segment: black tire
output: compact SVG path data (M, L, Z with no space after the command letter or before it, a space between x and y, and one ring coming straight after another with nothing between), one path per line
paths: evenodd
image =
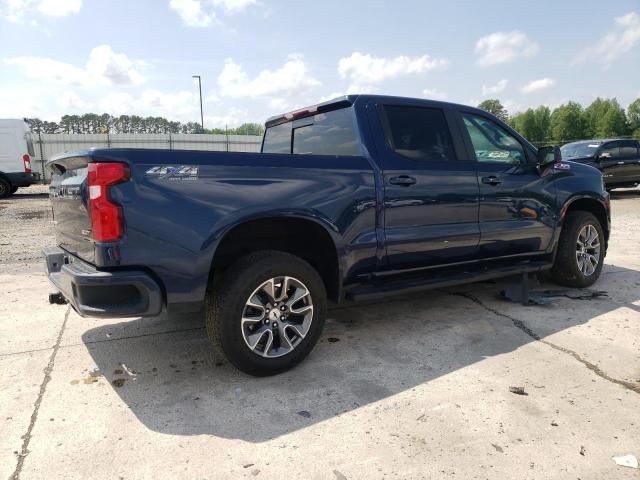
M240 370L253 376L264 376L273 375L291 369L305 359L317 342L322 332L326 313L326 292L324 284L318 272L303 259L284 252L264 250L247 255L228 268L224 273L208 290L205 303L206 327L207 333L215 349L222 352L231 363ZM291 276L303 282L311 295L313 306L312 320L306 335L290 352L281 357L267 358L251 350L244 339L241 326L241 320L247 300L262 283L277 276Z
M11 185L9 181L4 178L0 178L0 198L5 198L9 196L13 193L11 190Z
M19 187L12 187L10 191L11 194L13 194L17 192L18 188Z
M557 283L564 286L576 288L583 288L593 285L599 277L603 267L606 248L606 242L603 230L599 220L591 213L583 211L573 211L568 213L563 225L557 249L554 265L551 271L551 277ZM582 229L588 225L592 225L597 231L600 244L600 251L598 263L594 271L591 275L586 275L580 270L576 256L576 247L578 240L578 236Z

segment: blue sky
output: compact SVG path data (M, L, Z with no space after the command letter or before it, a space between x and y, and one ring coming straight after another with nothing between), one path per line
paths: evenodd
M182 121L199 121L198 92L191 75L202 75L206 127L236 125L246 121L262 122L269 116L346 93L377 93L442 99L474 105L486 98L499 98L511 113L542 104L556 106L571 99L587 104L597 97L616 97L624 107L640 95L640 0L592 1L438 1L221 0L0 0L0 118L34 116L55 121L64 113L96 113L156 115Z

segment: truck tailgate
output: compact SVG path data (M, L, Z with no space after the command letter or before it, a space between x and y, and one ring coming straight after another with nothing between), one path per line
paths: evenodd
M88 157L76 156L51 160L49 166L52 171L50 190L50 197L52 205L57 243L60 247L90 263L94 263L95 258L94 245L91 235L91 222L88 210L88 194L87 183Z

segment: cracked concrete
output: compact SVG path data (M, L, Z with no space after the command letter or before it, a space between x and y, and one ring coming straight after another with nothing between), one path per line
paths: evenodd
M286 473L291 478L329 479L390 478L639 478L636 470L616 466L610 457L630 453L640 457L640 259L637 234L640 229L640 191L614 193L612 242L602 278L595 287L608 292L608 298L586 301L563 299L545 307L526 307L498 299L499 284L483 283L332 310L321 342L301 367L276 377L256 380L214 360L198 317L134 319L82 319L66 307L46 304L48 289L39 261L39 248L54 241L47 215L16 215L21 212L46 212L47 200L37 188L0 203L0 235L0 429L0 478L267 478ZM526 396L509 393L510 386L524 387Z

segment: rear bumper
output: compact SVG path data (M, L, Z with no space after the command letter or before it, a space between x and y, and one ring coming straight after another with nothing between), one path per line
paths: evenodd
M162 311L163 303L162 290L156 281L145 271L99 271L93 266L81 260L58 247L49 247L44 250L46 272L50 281L63 295L81 316L92 317L115 317L156 316Z
M17 172L15 173L5 173L5 176L10 180L12 187L26 187L36 183L39 183L40 179L40 174L36 172L27 173L21 172Z

